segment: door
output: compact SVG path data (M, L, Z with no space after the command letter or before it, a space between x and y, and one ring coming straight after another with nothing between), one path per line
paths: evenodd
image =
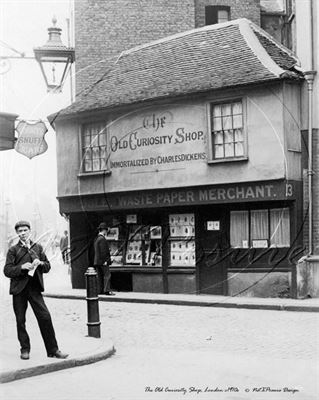
M196 249L198 284L199 292L204 294L223 295L227 295L227 261L224 259L227 255L228 240L227 235L229 222L228 213L223 207L217 206L212 207L202 207L197 214L196 223Z

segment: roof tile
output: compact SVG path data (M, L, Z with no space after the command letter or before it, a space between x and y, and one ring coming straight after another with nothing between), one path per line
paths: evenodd
M140 46L127 51L123 52L108 70L103 62L95 73L95 83L77 97L76 102L58 114L65 115L98 109L102 109L173 96L177 96L223 88L258 83L282 78L269 69L258 54L258 48L254 49L240 28L241 24L249 25L252 34L256 36L260 44L266 51L268 56L282 69L283 77L290 77L297 76L292 73L284 75L285 71L292 70L297 61L288 50L274 41L258 27L246 20L236 20L230 22L192 30Z

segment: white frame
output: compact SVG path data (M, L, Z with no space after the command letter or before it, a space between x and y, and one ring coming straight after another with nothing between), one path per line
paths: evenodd
M230 162L248 160L248 142L247 119L247 98L244 94L240 94L237 96L233 96L216 99L208 101L206 105L207 125L207 131L208 135L207 142L207 163L209 164ZM237 100L242 100L243 124L244 154L243 156L228 158L222 158L214 159L213 156L212 129L211 118L211 110L213 105L224 104L228 102L233 102Z

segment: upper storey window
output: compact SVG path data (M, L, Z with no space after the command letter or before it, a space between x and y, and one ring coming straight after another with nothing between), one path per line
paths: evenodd
M83 172L93 172L107 170L108 168L107 145L107 130L105 122L99 122L97 123L92 123L84 124L82 128L82 156Z
M206 6L205 9L205 25L209 25L216 24L229 21L230 19L230 7L224 6Z
M245 140L244 129L243 106L242 100L235 100L224 103L211 104L211 153L210 151L212 161L237 159L245 157Z

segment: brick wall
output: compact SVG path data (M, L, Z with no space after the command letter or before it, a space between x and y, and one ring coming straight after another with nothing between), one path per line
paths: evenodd
M78 93L90 84L95 72L102 60L105 60L105 72L109 62L123 50L180 32L194 28L194 0L82 0L75 2L75 37L76 59L76 92Z
M201 27L205 25L205 6L230 6L230 16L231 20L242 18L246 18L250 20L260 26L260 0L195 0L195 27Z

